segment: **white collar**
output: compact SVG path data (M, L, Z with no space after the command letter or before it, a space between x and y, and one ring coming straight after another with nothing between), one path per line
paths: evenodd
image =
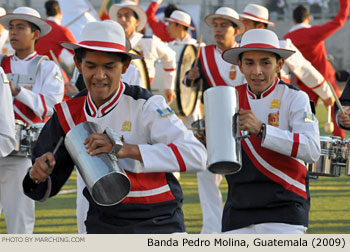
M139 41L140 41L143 36L143 34L138 32L134 32L129 38L129 40L131 45L131 49L132 48L134 49L137 45Z
M16 61L22 61L20 60L25 61L29 61L34 58L34 57L38 55L36 51L34 51L34 52L28 55L23 59L18 58L15 54L11 56L13 56L15 60Z
M50 16L46 19L52 21L59 25L61 25L61 21L52 16Z
M300 23L298 24L293 26L289 31L290 32L292 32L299 29L306 28L310 28L311 26L310 24L306 24Z

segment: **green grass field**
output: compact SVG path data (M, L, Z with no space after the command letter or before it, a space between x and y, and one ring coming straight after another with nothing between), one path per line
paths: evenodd
M350 177L345 176L343 171L341 176L335 178L319 177L319 179L310 181L311 202L310 221L308 233L350 233ZM62 190L62 194L50 199L43 203L36 202L36 223L34 233L66 233L70 234L77 233L75 214L75 172ZM200 232L202 219L197 188L196 174L182 174L180 182L184 192L184 204L183 208L185 216L185 220L188 233L198 234ZM327 135L323 129L327 116L324 106L320 104L317 109L317 117L320 123L321 136ZM226 198L227 185L224 179L220 187L225 201ZM6 229L3 217L1 215L0 224L0 234L6 233Z

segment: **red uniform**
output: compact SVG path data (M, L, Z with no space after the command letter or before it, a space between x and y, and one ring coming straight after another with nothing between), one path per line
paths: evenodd
M311 26L303 24L299 24L292 27L291 31L284 36L285 39L290 38L295 46L299 49L305 58L310 61L315 68L323 75L326 80L330 81L339 97L339 91L336 82L335 75L335 71L331 64L327 59L327 55L324 41L342 27L346 21L349 13L350 5L350 0L340 0L340 5L338 15L332 20L322 25L317 25ZM310 100L314 101L316 105L319 96L311 89L307 87L298 79L299 88L308 93ZM335 125L333 135L345 137L345 132ZM332 111L332 118L335 123L334 115Z
M170 36L167 30L167 25L161 21L157 19L155 15L158 9L159 5L157 2L152 1L149 6L146 12L147 17L147 21L149 25L153 32L153 34L160 38L163 41L168 42L173 40Z
M39 55L46 55L52 60L53 60L50 53L50 50L52 50L57 59L61 53L63 49L63 48L60 43L64 41L65 42L67 42L76 43L76 39L75 39L73 34L69 29L50 20L46 20L46 22L50 24L52 28L51 32L47 35L40 38L35 46L35 50L37 51ZM68 50L73 54L74 53L72 50Z

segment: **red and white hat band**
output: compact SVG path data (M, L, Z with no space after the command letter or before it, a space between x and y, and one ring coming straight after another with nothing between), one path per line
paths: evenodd
M100 47L111 48L119 50L125 51L125 46L120 44L111 42L95 41L83 41L78 44L80 45L91 46L96 47Z
M268 21L268 19L267 18L263 18L258 16L256 16L252 14L247 12L243 12L244 15L250 16L254 18L259 19L263 21Z

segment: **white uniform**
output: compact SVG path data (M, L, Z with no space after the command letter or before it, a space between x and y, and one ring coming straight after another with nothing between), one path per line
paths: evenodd
M2 68L0 66L0 157L4 157L11 153L15 147L15 127L14 116L13 111L12 96L9 84L6 82L7 78ZM1 206L0 209L1 212Z
M84 222L85 221L88 208L88 203L87 199L83 196L82 191L82 187L83 189L86 185L77 169L76 171L77 173L77 194L76 203L77 207L76 209L77 223L78 233L86 233L86 230ZM125 74L122 74L121 78L121 82L122 81L128 84L142 87L142 84L140 75L139 71L134 65L130 64Z
M324 85L325 79L321 73L316 69L312 65L307 59L305 59L301 52L296 48L290 39L285 40L280 40L280 48L291 50L295 51L295 53L286 59L283 67L281 71L281 78L286 79L290 79L290 71L300 80L308 87L312 89L316 94L324 100L333 96L329 86L328 85Z
M8 233L32 233L34 228L35 216L34 201L24 195L22 187L22 181L26 173L28 168L33 165L29 157L11 155L0 159L0 181L1 185L0 192L0 205L4 212ZM41 62L35 77L35 82L30 90L21 86L21 90L14 100L14 106L15 118L23 121L30 125L37 122L41 122L42 118L52 115L54 105L62 100L64 92L64 86L61 74L58 66L52 61L46 61ZM3 59L2 66L7 74L9 73L20 74L22 78L29 75L28 71L31 63L37 55L35 51L24 59L20 59L14 55Z
M149 76L152 81L155 77L156 72L155 67L155 63L157 60L161 60L164 70L163 75L164 89L175 89L176 67L176 55L175 51L170 48L166 43L162 42L159 38L155 36L149 37L144 37L142 33L134 32L129 39L132 48L142 53L144 59L147 66Z

